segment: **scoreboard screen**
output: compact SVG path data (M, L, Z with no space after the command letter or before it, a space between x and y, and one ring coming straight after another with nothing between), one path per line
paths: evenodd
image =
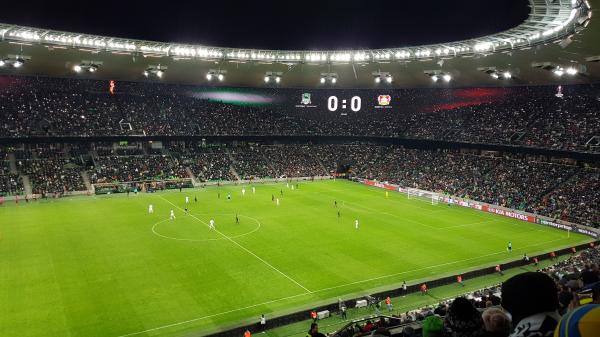
M388 114L392 113L431 112L461 109L482 104L497 102L518 93L509 88L480 88L458 89L443 88L397 89L388 88L374 89L308 89L285 88L241 88L219 87L195 87L188 93L194 98L223 104L271 109L288 113L296 112L301 113L336 114L344 116L352 114L377 113Z
M357 113L365 110L378 109L389 109L393 108L393 94L386 92L375 95L367 92L363 93L350 93L346 95L344 91L335 92L335 91L320 92L316 95L310 92L305 92L301 94L299 101L296 102L295 107L299 109L321 108L321 110L332 112L338 112L345 115L349 112L353 112Z

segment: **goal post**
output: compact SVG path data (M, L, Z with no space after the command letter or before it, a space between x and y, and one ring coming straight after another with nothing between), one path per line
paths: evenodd
M432 192L418 189L414 188L407 188L407 193L408 199L416 199L425 201L429 202L433 205L437 205L439 202L439 198L440 200L439 194Z

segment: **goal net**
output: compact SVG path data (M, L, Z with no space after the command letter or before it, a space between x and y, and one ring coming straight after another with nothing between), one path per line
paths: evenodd
M436 193L428 191L412 188L408 188L407 191L408 199L416 199L423 200L429 202L433 205L434 205L438 204L439 200L439 195Z

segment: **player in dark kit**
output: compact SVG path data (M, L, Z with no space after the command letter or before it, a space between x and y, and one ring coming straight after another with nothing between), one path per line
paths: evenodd
M236 213L235 221L236 219L236 224L239 224L239 218L237 214Z
M509 253L512 252L512 243L510 240L508 243L507 250Z
M337 202L338 201L334 200L334 207L338 208L337 207Z

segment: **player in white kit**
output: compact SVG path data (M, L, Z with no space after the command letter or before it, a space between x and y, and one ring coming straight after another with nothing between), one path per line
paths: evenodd
M172 220L176 219L175 215L173 210L170 210L170 220Z
M215 229L214 220L212 219L210 219L209 224L209 228L211 229Z
M149 214L153 214L153 205L151 204L149 204L148 208L148 212Z
M279 198L276 198L276 205L279 206Z
M255 194L256 189L255 188L253 185L252 189L252 193Z
M185 198L185 203L188 204L189 204L189 198L187 195Z
M359 222L357 218L355 221L355 229L359 229Z
M242 195L244 196L246 191L245 188L242 188Z

